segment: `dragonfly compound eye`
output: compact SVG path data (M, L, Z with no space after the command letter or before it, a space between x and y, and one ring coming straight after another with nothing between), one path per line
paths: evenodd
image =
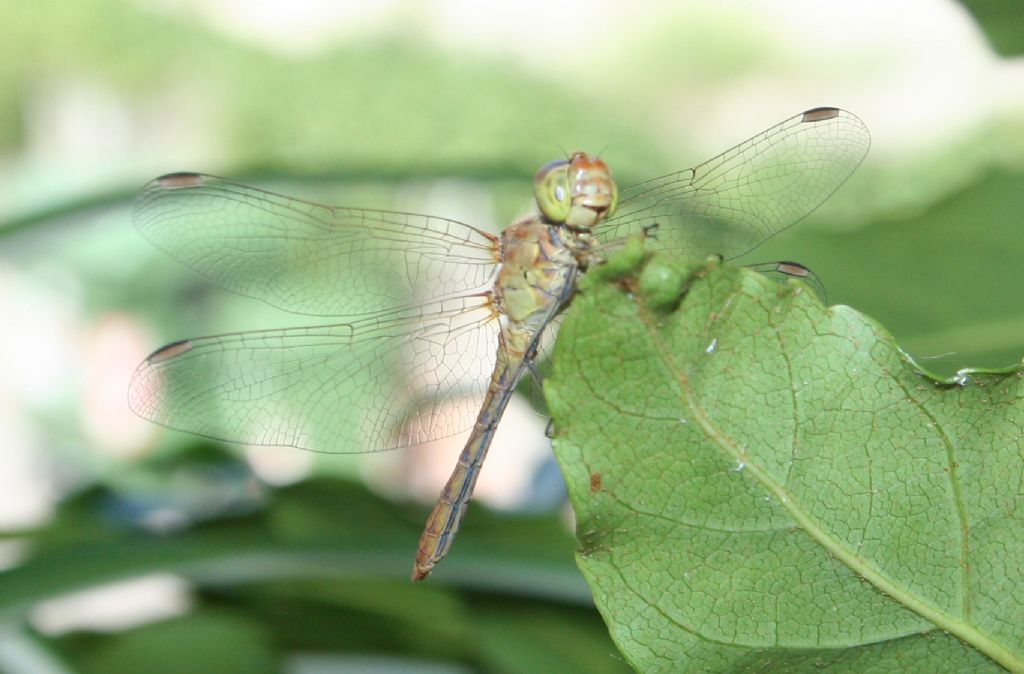
M534 193L537 204L545 218L553 223L564 223L569 216L571 208L571 200L569 180L569 161L559 160L548 163L535 174L534 181Z

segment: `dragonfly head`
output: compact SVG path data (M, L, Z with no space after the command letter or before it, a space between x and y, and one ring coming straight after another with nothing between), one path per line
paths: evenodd
M607 166L602 160L582 152L576 152L569 159L550 162L538 171L534 179L534 192L537 203L543 215L552 223L564 224L574 229L588 230L613 213L617 202L617 187Z

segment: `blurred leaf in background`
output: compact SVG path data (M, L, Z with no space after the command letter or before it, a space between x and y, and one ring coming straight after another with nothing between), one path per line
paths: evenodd
M1018 4L1008 0L962 0L962 4L969 11L985 34L994 49L1000 56L1007 57L1020 56L1024 51L1024 32L1020 28L1020 8Z
M184 605L160 623L107 635L65 635L53 647L90 671L118 672L157 671L273 671L286 653L327 652L355 654L390 653L408 658L411 663L440 659L501 671L546 671L626 671L617 658L571 559L571 538L554 518L499 518L480 511L464 529L471 538L456 563L435 574L437 582L411 588L407 581L411 554L421 526L422 510L386 502L359 487L324 478L275 491L266 507L249 515L235 505L202 522L189 522L188 510L179 502L164 501L160 513L123 494L99 488L64 503L59 519L32 535L37 547L30 563L0 576L0 614L9 625L25 612L49 629L64 633L90 618L86 605L72 593L130 578L155 578L171 572L189 580ZM161 600L138 589L121 599L123 611L138 612ZM523 656L511 662L499 636L509 631L509 622L525 625L511 631L523 644ZM11 662L11 654L26 647L26 635L0 645L0 661ZM540 625L562 624L574 639L562 644ZM180 461L180 469L191 468L192 462Z

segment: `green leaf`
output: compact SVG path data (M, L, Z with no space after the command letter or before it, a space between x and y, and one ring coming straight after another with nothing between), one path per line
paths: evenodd
M1000 56L1006 57L1017 56L1024 52L1024 29L1020 20L1020 4L1014 0L961 0L961 4L969 11L987 37L993 48Z
M555 371L545 390L559 431L555 443L578 519L579 562L612 635L628 659L641 671L816 671L943 672L1024 670L1024 504L1022 371L966 372L951 380L937 380L917 367L880 326L846 306L824 307L798 282L782 287L752 272L709 263L690 276L688 292L666 311L663 288L655 309L635 279L593 284L576 298L556 344Z

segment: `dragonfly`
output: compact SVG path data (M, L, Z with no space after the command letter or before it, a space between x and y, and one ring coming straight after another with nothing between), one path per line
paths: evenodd
M468 439L418 542L412 580L424 580L451 548L499 421L520 379L533 369L542 343L573 296L577 280L630 237L646 236L644 248L692 261L717 253L727 260L741 256L812 212L844 183L867 153L871 138L862 120L841 108L821 107L797 114L697 166L619 189L605 161L581 151L541 167L533 182L536 211L514 221L500 235L454 220L429 215L322 205L198 173L172 173L153 180L137 199L132 219L143 237L214 284L290 312L316 317L317 325L231 333L179 340L157 349L138 366L130 383L128 401L134 413L168 427L215 439L257 445L281 445L333 453L377 451L417 445L469 431ZM769 267L780 274L813 279L801 265L781 263Z

